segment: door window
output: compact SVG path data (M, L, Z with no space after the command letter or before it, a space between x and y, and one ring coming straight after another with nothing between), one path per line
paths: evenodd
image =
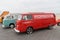
M25 15L24 17L23 15L23 20L31 20L32 19L32 15Z

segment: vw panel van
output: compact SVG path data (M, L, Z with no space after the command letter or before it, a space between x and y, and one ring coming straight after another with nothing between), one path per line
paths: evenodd
M14 28L15 32L19 33L20 32L28 32L26 33L30 34L34 31L32 30L35 30L43 28L48 28L52 29L53 27L56 23L56 17L54 13L46 13L34 12L36 13L32 12L31 13L23 14L21 14L18 18L16 22L16 27Z

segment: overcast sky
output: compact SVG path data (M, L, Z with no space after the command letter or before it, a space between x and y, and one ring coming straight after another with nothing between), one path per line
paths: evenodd
M49 12L60 13L60 0L0 0L0 13L5 10L12 12L10 13L15 13L28 12Z

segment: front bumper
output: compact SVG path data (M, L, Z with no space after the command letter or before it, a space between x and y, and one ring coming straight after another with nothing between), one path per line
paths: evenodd
M5 28L5 25L2 25L3 28Z
M20 31L15 28L14 27L14 31L18 33L20 33Z

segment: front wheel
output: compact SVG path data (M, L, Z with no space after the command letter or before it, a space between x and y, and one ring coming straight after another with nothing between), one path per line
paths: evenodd
M16 26L14 24L10 24L9 26L10 28L14 28Z
M33 28L32 27L28 27L26 31L28 35L29 34L32 34L33 32Z

